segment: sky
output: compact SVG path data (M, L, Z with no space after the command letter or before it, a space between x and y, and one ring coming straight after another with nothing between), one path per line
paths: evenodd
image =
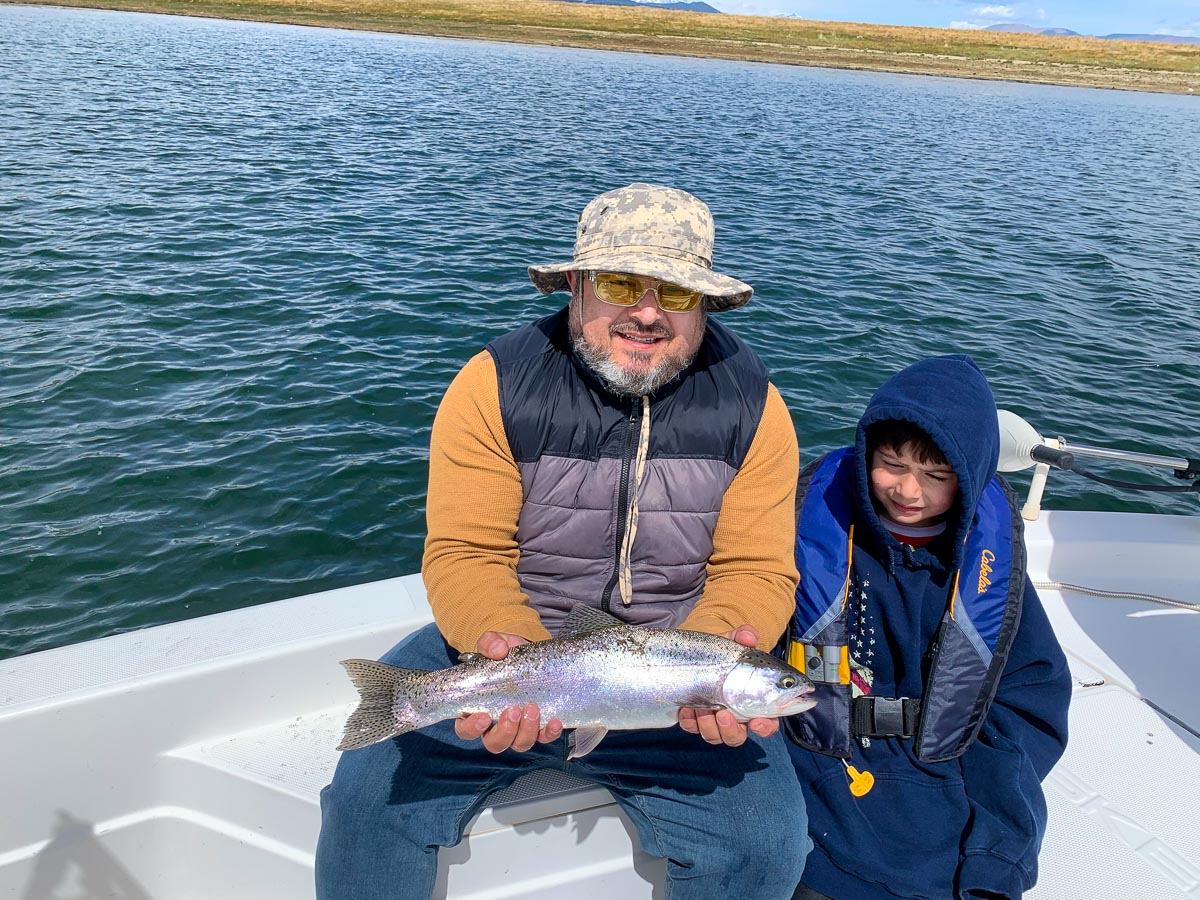
M707 0L723 12L759 15L793 15L808 19L954 28L980 28L999 23L1019 23L1037 27L1062 27L1085 35L1104 35L1113 33L1166 34L1200 37L1200 0L1035 0L1029 2L994 3L959 0Z

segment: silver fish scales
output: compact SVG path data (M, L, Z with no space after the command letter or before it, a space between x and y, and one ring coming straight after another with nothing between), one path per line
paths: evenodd
M339 750L357 749L440 721L484 711L495 719L508 707L537 702L544 721L557 717L573 732L571 757L581 757L594 748L609 730L670 727L676 724L680 708L729 709L740 720L791 715L812 707L813 685L802 673L766 653L717 636L695 632L644 628L628 625L598 610L579 604L571 610L560 638L513 647L504 660L491 660L476 654L464 654L461 664L435 671L405 669L367 660L346 660L342 663L360 693L360 705L349 718Z

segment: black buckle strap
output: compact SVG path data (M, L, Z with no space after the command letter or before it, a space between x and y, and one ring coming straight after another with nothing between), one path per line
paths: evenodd
M909 738L915 736L920 713L920 698L891 698L864 696L852 700L852 734L857 737L894 737Z

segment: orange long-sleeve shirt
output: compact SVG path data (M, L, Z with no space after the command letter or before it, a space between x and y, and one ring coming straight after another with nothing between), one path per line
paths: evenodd
M471 359L450 384L435 418L431 440L426 539L422 572L435 620L446 639L459 650L474 650L480 634L488 630L512 633L534 641L551 637L519 586L516 571L519 553L515 535L523 497L520 475L508 444L501 415L496 369L486 350ZM704 592L680 628L718 634L748 623L755 628L763 648L773 647L793 613L797 574L794 562L794 504L799 461L796 436L787 408L775 387L769 384L764 413L743 465L726 491L714 533Z

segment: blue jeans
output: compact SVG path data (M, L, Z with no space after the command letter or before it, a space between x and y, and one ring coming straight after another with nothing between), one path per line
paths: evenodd
M478 741L464 742L455 736L453 722L447 721L342 755L331 784L321 793L322 827L316 854L317 900L395 900L430 897L436 880L438 848L457 845L467 824L492 792L506 787L521 776L540 769L555 768L607 788L636 827L641 846L648 854L667 858L667 900L788 900L800 879L810 843L803 798L781 734L763 741L754 736L739 748L713 746L678 728L612 732L586 757L566 762L566 736L523 753L490 754ZM382 657L382 661L409 668L438 669L455 663L458 657L432 625L414 633Z

